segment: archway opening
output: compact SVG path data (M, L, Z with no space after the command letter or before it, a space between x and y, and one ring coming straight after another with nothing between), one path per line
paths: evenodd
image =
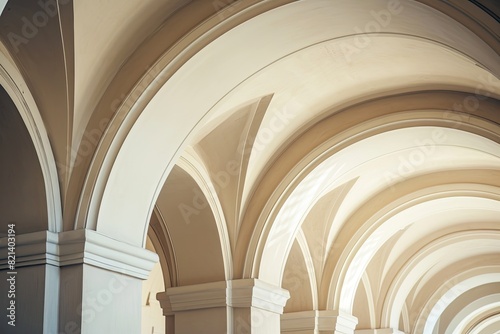
M48 223L47 202L43 175L38 157L30 135L14 103L4 88L0 86L0 200L0 227L12 223L16 224L16 233L20 234L48 230ZM1 230L0 236L6 236L6 230Z

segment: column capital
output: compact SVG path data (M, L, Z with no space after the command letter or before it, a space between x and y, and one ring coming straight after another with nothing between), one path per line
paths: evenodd
M22 267L45 264L61 267L76 264L87 264L142 279L146 279L154 265L159 260L157 255L143 248L134 246L112 239L93 230L82 229L72 231L57 233L45 231L16 235L16 267ZM1 251L7 247L7 238L0 238L0 269L5 269L7 265L6 251Z
M283 309L289 297L288 291L279 287L274 286L258 279L241 279L178 287L168 288L166 292L158 293L157 298L162 306L165 315L170 315L176 312L228 306L238 308L242 308L253 307L279 314L283 314Z
M356 329L355 334L404 334L406 333L397 329L389 328L385 328L383 329L369 329L357 330Z
M280 314L282 314L285 305L290 296L288 291L270 284L258 279L242 279L236 280L228 281L228 293L227 297L228 305L232 307L254 307Z
M311 330L324 331L333 331L333 333L346 334L352 334L358 322L357 318L349 314L334 310L311 310L313 311L308 311L288 313L283 314L281 318L281 330L284 332L290 332Z

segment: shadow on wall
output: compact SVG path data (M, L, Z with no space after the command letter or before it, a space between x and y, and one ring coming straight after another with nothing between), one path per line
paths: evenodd
M38 231L43 231L48 229L47 205L43 175L37 155L29 133L17 109L4 88L0 86L0 207L0 226L4 227L9 223L16 223L16 233L21 234ZM0 233L0 237L5 237L7 232L4 228Z

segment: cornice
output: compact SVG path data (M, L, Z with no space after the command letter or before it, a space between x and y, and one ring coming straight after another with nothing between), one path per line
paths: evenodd
M78 264L87 264L112 271L143 279L147 278L151 269L158 260L158 256L150 251L115 240L91 230L76 230L59 233L55 233L47 231L36 232L17 236L15 249L16 257L16 268L47 264L60 267ZM7 269L7 238L1 238L0 243L0 269Z

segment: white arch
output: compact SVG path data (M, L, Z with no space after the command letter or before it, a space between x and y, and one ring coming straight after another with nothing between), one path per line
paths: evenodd
M476 287L490 283L500 282L500 273L495 273L494 268L488 267L489 273L484 273L461 280L458 278L463 275L463 274L450 280L439 289L429 301L424 308L424 310L431 310L428 312L422 312L416 322L415 328L423 328L423 333L428 334L432 334L434 331L439 319L448 306L458 299L464 293ZM460 312L456 314L461 314L460 319L464 319L464 315L469 316L471 309L468 309L467 313ZM449 334L448 328L445 334ZM486 268L480 268L484 270Z
M420 277L419 273L427 270L438 262L446 254L451 254L459 252L459 250L472 247L469 256L481 254L498 253L500 250L500 231L483 231L470 231L453 233L438 239L424 247L409 260L393 281L387 294L384 304L382 318L382 326L389 328L398 328L401 311L410 290L416 283ZM448 261L453 260L448 257Z
M104 168L99 190L91 196L89 224L95 226L93 219L97 220L97 228L99 232L136 245L143 244L147 222L162 184L179 155L189 135L207 112L231 90L252 75L275 61L313 44L353 34L352 27L356 24L363 26L367 22L373 20L368 7L366 11L358 10L361 4L348 1L313 0L304 2L296 2L265 13L244 23L221 36L187 61L153 97L134 124L120 148L109 174ZM468 55L486 67L496 70L498 57L486 44L449 18L420 4L404 1L405 10L393 18L391 25L380 30L386 32L417 36L429 40L429 47L449 54L450 50L459 50L451 53ZM485 73L466 57L460 56L462 63L460 67ZM458 31L453 38L435 33L437 26L441 30ZM415 76L419 73L418 68L426 65L425 61L414 56ZM369 3L373 7L386 8L386 1L377 0ZM464 83L469 82L471 92L475 86L468 77L458 81ZM236 50L229 59L224 57L228 49ZM166 131L164 126L175 122L176 126ZM297 24L275 25L284 20ZM353 13L347 22L343 12ZM451 85L457 82L456 77L449 81ZM289 36L300 36L291 42ZM445 74L434 76L445 80ZM387 82L381 73L380 82ZM117 224L128 228L117 229ZM211 83L217 77L217 86ZM222 78L221 73L231 73ZM269 47L261 48L262 43ZM412 41L416 37L407 37ZM184 117L179 121L181 113Z
M442 311L464 292L479 286L496 282L499 276L500 268L500 264L490 264L475 267L468 269L450 277L446 281L442 282L440 286L436 287L435 292L431 295L423 306L415 321L413 332L423 332L426 325L432 331L434 327L432 323L429 327L427 323L434 322L433 317L429 318L430 315L442 314Z
M267 281L274 281L279 284L282 272L276 263L284 263L295 234L306 215L317 199L332 189L360 175L367 179L366 183L360 183L363 189L361 193L367 196L387 187L386 181L379 172L397 169L397 163L399 155L414 151L417 146L414 141L415 138L422 139L430 137L434 127L417 127L388 131L356 142L331 156L320 163L310 163L314 166L293 189L283 196L288 196L274 218L269 218L273 225L269 234L260 265L260 276ZM462 168L481 165L496 168L500 162L500 146L493 142L473 134L451 129L441 129L446 135L448 140L445 146L450 145L447 149L434 156L428 156L428 162L434 162L422 170L416 170L412 176L430 172L434 170ZM338 282L340 287L345 281L338 270L332 281ZM355 198L350 205L353 211L360 203L361 199ZM359 268L364 268L370 262L367 257ZM352 300L342 305L347 309L351 309ZM352 281L359 282L361 270ZM449 160L441 159L447 156L453 158ZM344 257L353 253L346 251ZM361 239L360 244L365 241L366 236ZM436 143L436 151L441 145ZM469 164L472 159L473 165Z
M310 283L310 287L312 295L312 301L313 309L316 310L318 309L318 289L316 273L314 266L314 261L313 261L307 240L302 230L301 229L297 235L297 241L302 252Z
M225 275L228 280L233 278L233 262L230 239L223 210L220 202L218 196L216 196L215 187L205 167L202 165L197 157L196 152L190 150L185 152L178 162L178 166L188 173L193 178L200 188L207 200L214 217L219 235L224 265Z
M470 330L470 334L488 334L492 333L497 334L500 332L500 313L491 316L485 319L478 323Z
M465 307L459 312L458 312L450 323L444 334L465 333L468 325L472 322L479 316L486 314L493 309L500 309L500 293L496 293L480 298L469 304ZM499 276L497 278L496 282L500 282ZM428 334L433 333L429 331ZM428 333L424 331L424 334Z
M362 276L361 281L364 286L365 292L366 290L366 295L368 304L367 306L369 314L368 315L370 320L370 324L371 328L375 328L376 326L376 322L375 299L374 297L372 285L371 286L370 280L365 271Z
M372 224L378 227L373 231L367 239L360 242L361 246L357 248L354 256L348 263L348 267L344 277L342 277L338 285L341 288L339 308L345 312L351 312L354 300L356 290L362 275L369 263L379 249L394 235L399 231L405 229L414 222L422 219L426 219L430 220L435 213L440 213L446 211L457 213L457 221L461 212L465 212L469 209L490 210L500 214L500 197L496 200L481 198L477 198L466 195L462 197L441 198L427 199L419 203L420 199L415 204L408 208L404 208L399 212L400 208L395 209L396 214L390 212L388 217L383 217L383 223L379 225L378 223ZM453 196L452 193L441 194L447 196ZM406 202L403 207L409 205Z

